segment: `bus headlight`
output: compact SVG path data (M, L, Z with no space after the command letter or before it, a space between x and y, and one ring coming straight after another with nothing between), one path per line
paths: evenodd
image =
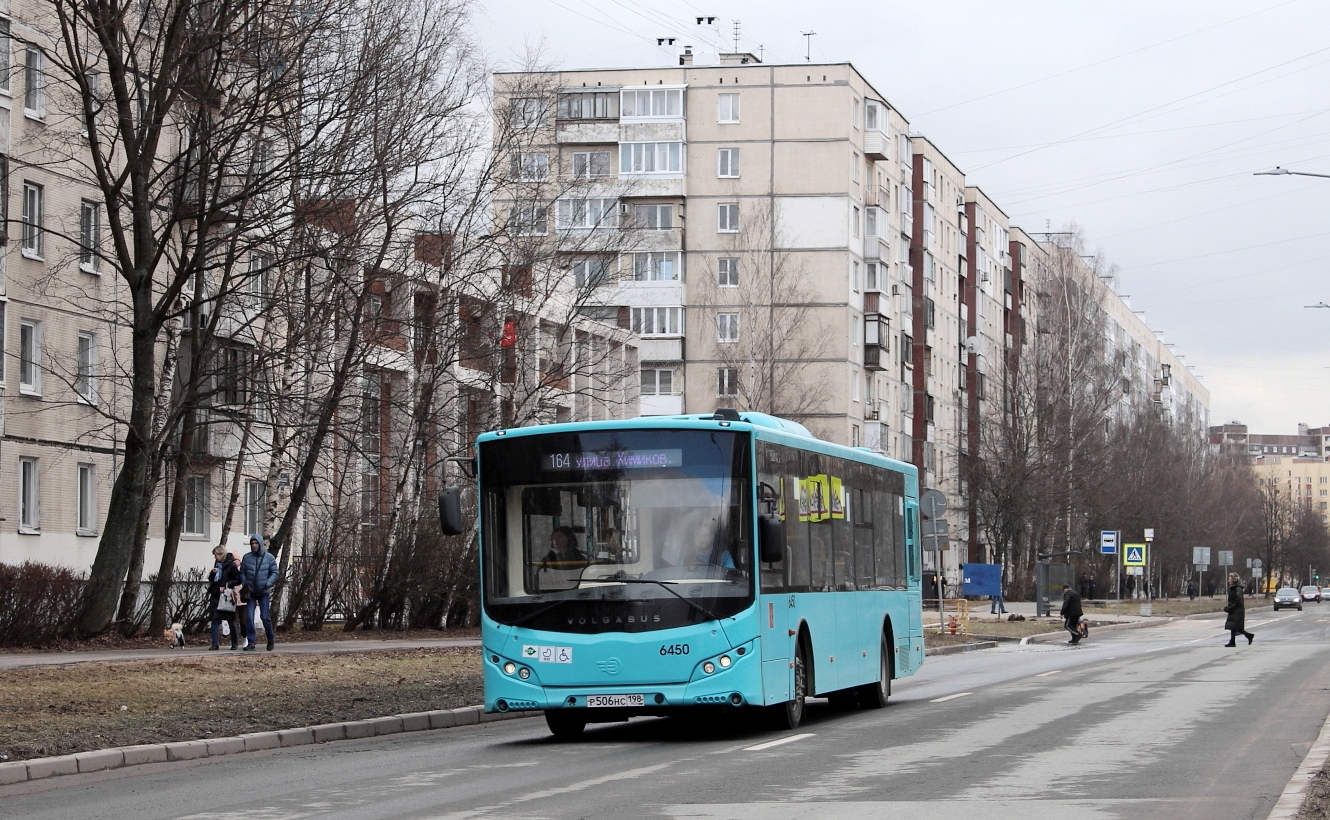
M515 673L516 669L516 665L510 661L503 664L503 671L507 674L511 675Z
M715 672L715 666L712 662L708 661L703 663L702 667L704 672L709 675Z
M531 670L523 666L518 672L518 677L523 680L525 680L529 678L531 674Z
M731 658L727 655L722 655L719 659L719 663L722 668L728 668L731 664Z

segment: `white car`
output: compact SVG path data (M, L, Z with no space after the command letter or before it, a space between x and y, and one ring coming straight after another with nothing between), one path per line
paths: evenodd
M1294 607L1302 612L1303 606L1302 596L1299 590L1289 587L1285 587L1278 590L1275 595L1273 603L1273 610L1276 611L1284 607Z

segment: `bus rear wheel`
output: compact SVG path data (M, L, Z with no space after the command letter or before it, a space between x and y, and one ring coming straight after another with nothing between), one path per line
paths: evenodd
M792 730L798 728L805 714L807 692L807 662L803 643L796 643L794 663L793 690L789 701L769 708L771 728L778 730Z
M857 692L860 706L869 709L880 709L886 706L890 698L894 664L891 644L884 634L881 645L879 680L875 683L859 686Z
M572 740L581 736L587 723L586 719L577 712L561 709L545 710L545 716L548 727L556 739L563 740Z

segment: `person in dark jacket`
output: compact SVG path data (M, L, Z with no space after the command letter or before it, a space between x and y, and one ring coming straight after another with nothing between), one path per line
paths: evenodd
M219 650L219 626L224 622L228 623L232 650L237 648L238 634L237 607L226 610L218 609L223 592L235 600L241 583L238 569L233 555L225 552L220 546L213 549L215 564L209 575L209 588L211 619L211 650Z
M1060 614L1064 621L1064 627L1071 633L1072 637L1069 643L1073 645L1077 644L1081 639L1079 623L1083 613L1081 598L1069 585L1063 585L1063 601Z
M248 644L244 650L254 651L256 636L254 618L256 611L262 621L266 637L268 652L274 648L274 632L270 615L270 596L278 575L276 560L264 547L262 536L256 533L250 537L250 552L243 557L240 566L240 574L244 589L248 591L249 610L244 620L245 633Z
M1224 646L1231 647L1236 646L1236 639L1238 635L1246 636L1249 646L1254 639L1254 634L1245 630L1245 604L1243 594L1243 586L1240 578L1237 573L1230 573L1226 605L1224 611L1228 614L1224 627L1230 631L1230 641Z

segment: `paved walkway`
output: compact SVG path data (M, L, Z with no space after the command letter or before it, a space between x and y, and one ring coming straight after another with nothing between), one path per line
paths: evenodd
M203 646L188 646L182 649L103 650L6 654L0 654L0 670L97 662L116 662L228 654L229 650L223 649L215 653ZM355 640L283 643L279 640L272 654L294 655L303 654L320 654L425 648L480 647L480 638L441 638L437 639L369 640ZM260 643L259 654L267 654Z

